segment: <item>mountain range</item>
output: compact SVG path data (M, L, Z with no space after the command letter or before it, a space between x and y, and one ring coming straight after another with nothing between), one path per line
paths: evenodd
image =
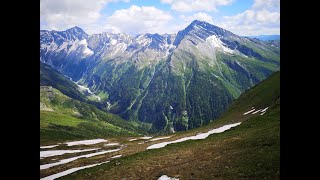
M263 41L257 39L239 36L231 32L203 21L194 20L189 26L175 34L144 34L133 36L122 33L105 33L88 35L81 28L76 27L63 31L52 31L40 30L40 62L50 66L63 76L66 76L81 86L86 87L99 98L86 100L84 96L73 90L69 95L81 101L90 102L103 111L113 113L129 121L146 125L148 131L152 133L167 133L191 129L206 124L220 116L227 108L233 100L237 98L248 89L265 79L280 68L280 43Z
M248 36L251 38L256 38L260 40L266 41L275 40L280 40L280 35L260 35L258 36Z

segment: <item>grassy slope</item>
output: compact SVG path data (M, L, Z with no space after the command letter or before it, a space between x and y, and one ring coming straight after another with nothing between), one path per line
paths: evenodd
M176 133L176 136L183 135L187 136L192 133L201 131L202 132L227 124L242 121L241 125L223 133L210 136L206 139L202 140L190 141L169 145L161 149L149 150L119 159L106 164L80 171L64 177L61 179L104 179L109 176L115 179L120 179L125 177L131 179L155 179L164 174L177 177L181 179L211 179L215 178L220 179L255 179L259 178L274 179L279 179L280 149L280 73L277 72L261 83L240 96L222 117L206 126L189 131ZM270 107L262 117L259 114L242 116L242 114L251 109L252 105L256 108Z
M57 89L40 86L40 103L53 111L48 111L40 110L40 140L41 144L49 144L69 140L81 139L88 138L109 137L125 135L137 135L141 130L133 126L133 125L117 116L112 114L103 112L93 106L73 99L63 94Z
M232 55L220 53L217 53L217 57L220 61L221 70L223 75L225 79L220 78L224 84L226 89L232 94L234 98L238 98L241 93L246 89L250 87L254 84L257 84L266 78L273 73L279 70L279 66L268 62L264 62L253 58L246 58L239 55ZM238 69L232 69L229 64L235 64L236 61L242 65L236 68ZM236 91L235 92L235 88L225 81L227 80L230 82L242 92ZM247 77L249 73L251 80Z

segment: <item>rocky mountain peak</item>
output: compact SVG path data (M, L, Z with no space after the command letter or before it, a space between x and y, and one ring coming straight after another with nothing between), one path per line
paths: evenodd
M177 36L173 44L177 46L184 39L186 39L190 41L195 45L206 40L209 36L215 35L218 37L222 37L226 38L232 36L237 36L232 33L224 29L214 25L208 23L204 21L194 20L192 23L183 30L178 32Z

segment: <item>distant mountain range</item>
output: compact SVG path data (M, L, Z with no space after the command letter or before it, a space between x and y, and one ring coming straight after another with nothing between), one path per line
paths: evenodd
M175 34L142 34L134 37L123 33L105 33L90 35L86 34L81 28L76 27L63 31L52 31L40 30L40 61L50 66L62 74L67 76L80 85L86 86L102 100L98 103L101 110L116 114L129 121L150 125L147 130L154 133L158 132L163 133L179 131L190 129L204 125L220 116L234 99L249 88L265 79L280 68L280 43L239 36L231 32L203 21L194 20L189 26ZM80 94L78 98L83 98Z
M247 36L250 38L256 38L263 41L276 40L280 40L280 35L261 35L257 36Z

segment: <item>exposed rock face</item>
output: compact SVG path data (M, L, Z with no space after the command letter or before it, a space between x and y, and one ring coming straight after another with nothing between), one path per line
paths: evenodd
M55 111L51 108L47 107L44 103L40 102L40 110L45 111Z

